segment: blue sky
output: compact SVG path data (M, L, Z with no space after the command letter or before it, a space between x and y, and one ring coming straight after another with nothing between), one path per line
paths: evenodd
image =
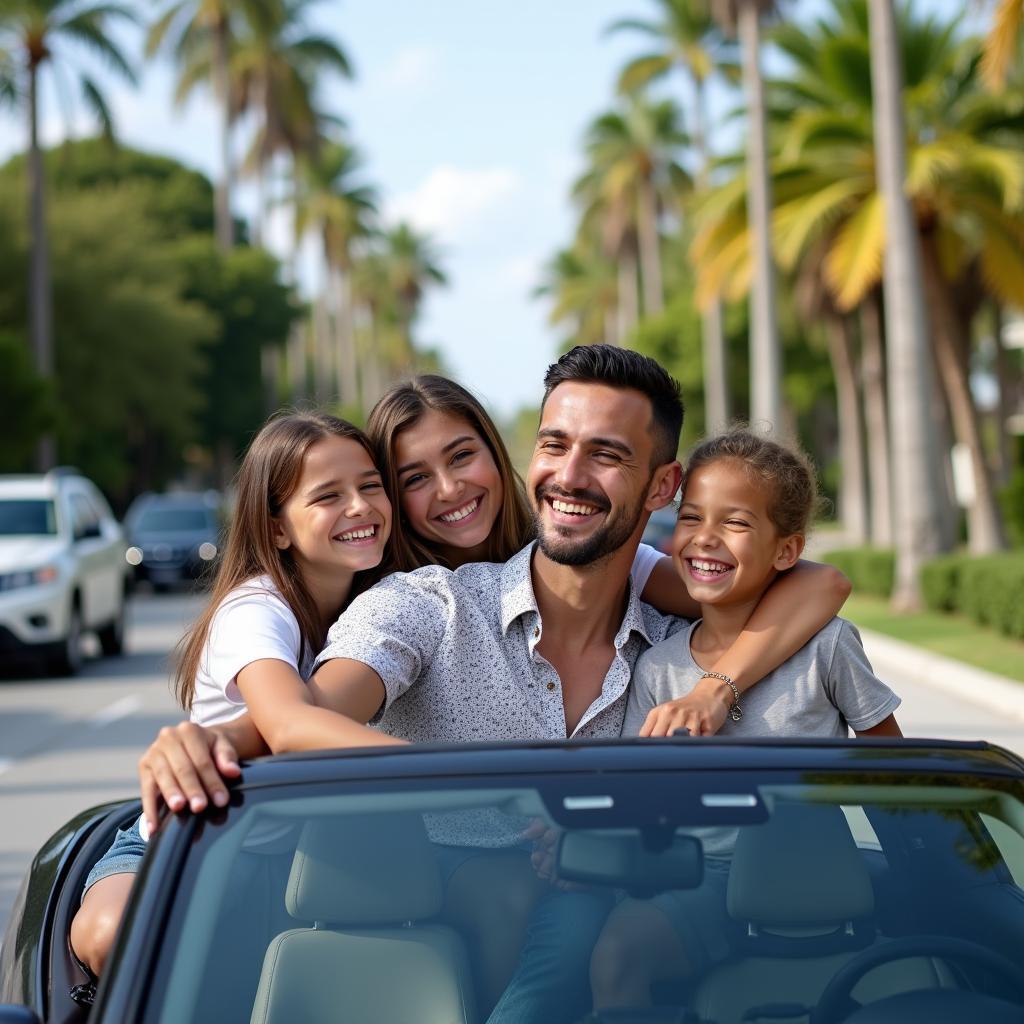
M608 37L603 30L618 17L648 16L654 6L640 0L519 0L514 4L491 4L470 0L324 0L312 21L342 42L357 68L355 83L325 80L321 97L346 119L355 142L365 154L367 181L378 186L388 218L405 217L437 238L451 285L428 298L419 331L422 341L440 348L451 371L503 417L538 400L543 371L555 354L559 333L547 324L547 304L531 298L543 262L570 240L574 219L568 196L571 181L581 169L581 141L587 122L612 102L615 76L626 58L638 52L644 41L624 34ZM185 109L172 109L173 72L165 63L149 62L138 92L110 81L109 92L120 137L128 144L170 154L212 175L216 174L216 125L208 94L200 90ZM5 114L0 117L0 159L25 145L23 125ZM45 95L44 140L63 138L67 122L49 94ZM243 213L253 211L253 190L242 188L237 203ZM283 255L290 243L282 223L271 235ZM83 113L70 119L74 132L89 130ZM948 9L948 0L935 0L925 6ZM129 48L141 46L137 36L126 40ZM306 270L302 278L311 284L314 271Z

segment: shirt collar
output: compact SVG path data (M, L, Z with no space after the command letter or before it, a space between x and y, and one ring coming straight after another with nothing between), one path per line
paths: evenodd
M514 621L527 613L540 614L532 584L531 565L536 541L529 544L505 563L500 576L500 603L502 632L506 634ZM620 649L628 640L632 632L638 632L649 645L653 644L643 612L640 598L637 593L631 576L629 583L629 597L625 614L614 640L616 648Z

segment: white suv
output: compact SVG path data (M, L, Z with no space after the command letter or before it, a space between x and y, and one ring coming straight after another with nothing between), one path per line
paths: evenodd
M104 654L115 655L122 651L128 578L123 533L104 498L92 483L72 469L60 468L40 476L0 476L0 652L30 655L58 674L74 674L82 664L81 641L83 630L95 631Z

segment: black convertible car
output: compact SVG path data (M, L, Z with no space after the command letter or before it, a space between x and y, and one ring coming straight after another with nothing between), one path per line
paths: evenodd
M701 892L709 856L728 858L727 886L721 892L737 934L728 956L693 976L652 986L640 1005L584 1015L591 1022L789 1022L879 1024L1024 1021L1024 762L989 744L878 741L783 743L680 740L407 748L272 758L247 764L227 810L168 819L152 843L109 969L96 992L69 952L67 934L85 875L119 826L139 812L137 802L99 808L70 822L39 852L19 896L0 955L0 1002L0 1021L291 1024L472 1024L484 1021L510 978L532 907L553 882L536 878L526 840L544 830L557 884L619 900Z

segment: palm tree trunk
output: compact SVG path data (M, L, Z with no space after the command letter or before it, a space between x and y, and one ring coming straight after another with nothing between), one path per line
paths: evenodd
M748 216L751 234L754 267L751 294L751 414L754 421L781 426L781 359L775 304L775 281L771 229L771 188L769 174L764 88L760 65L760 29L758 7L752 0L741 0L738 12L738 32L742 47L743 78L749 114L747 160L748 184Z
M868 523L863 428L860 398L857 385L850 324L847 318L833 313L827 315L825 324L831 360L835 376L837 397L840 467L840 478L838 500L840 519L848 542L858 546L865 543L868 536Z
M214 26L214 43L213 66L214 89L220 109L220 145L221 179L215 190L215 233L218 246L225 251L234 245L234 228L231 210L231 197L233 189L233 170L231 156L231 145L232 119L229 90L229 30L226 18L220 17Z
M314 298L312 307L313 319L314 383L314 398L318 405L331 402L333 395L333 382L336 378L336 372L332 341L334 333L332 329L330 313L325 292L322 288Z
M350 282L343 269L335 264L331 272L335 299L336 325L336 345L338 394L343 408L353 408L359 401L359 387L357 362L354 344L354 331Z
M664 302L658 226L657 201L653 185L649 182L642 182L638 196L637 225L645 316L656 316L662 312Z
M639 318L638 273L636 254L632 246L627 244L623 248L619 255L617 266L618 285L617 325L618 345L625 345L629 336L636 326Z
M45 210L45 177L38 135L38 64L32 61L29 68L29 94L28 98L29 134L28 181L31 248L30 275L30 331L36 371L41 379L49 385L54 383L53 319L48 237ZM43 473L54 466L56 459L56 446L53 434L49 431L38 439L36 453L36 469Z
M360 352L361 360L362 400L364 409L367 413L383 393L383 378L378 347L376 314L372 306L366 306L366 328Z
M870 507L869 536L872 544L878 547L891 547L893 542L890 451L886 388L882 301L880 290L875 289L860 307L861 341L861 380L864 399L864 414L867 442Z
M728 363L721 302L717 297L702 317L703 379L705 406L705 429L707 433L725 428L731 419L731 408L728 381ZM706 130L706 92L702 78L694 78L694 138L701 165L699 179L701 191L709 185L711 159Z
M1003 486L1008 482L1012 468L1012 439L1007 425L1013 409L1012 396L1013 391L1011 370L1003 337L1003 312L999 301L992 301L992 326L995 350L995 367L998 392L996 411L996 438L998 462L998 480Z
M982 439L979 418L970 390L966 353L966 332L950 298L949 285L942 271L934 236L928 235L922 240L925 280L930 308L935 312L933 332L936 361L949 405L956 439L969 452L974 496L967 506L968 546L972 553L989 554L1006 547L1000 513Z
M940 538L938 515L939 490L928 417L927 398L932 388L917 232L905 190L906 164L901 68L892 0L869 0L874 129L878 187L884 203L887 230L884 263L885 312L894 495L896 570L892 603L897 610L920 607L920 570L925 560L938 551Z

